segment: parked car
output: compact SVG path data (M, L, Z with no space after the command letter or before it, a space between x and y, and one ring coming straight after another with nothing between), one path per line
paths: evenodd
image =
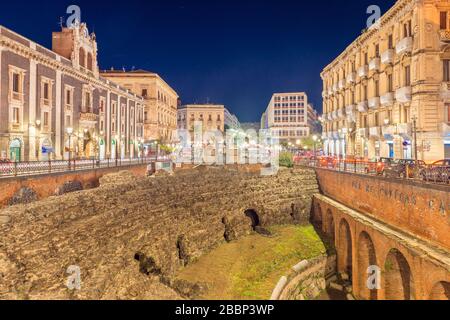
M401 159L399 160L394 160L390 166L384 168L383 175L388 177L409 178L413 178L419 175L420 170L426 167L426 163L421 160L416 161L411 159Z
M367 173L373 173L379 175L383 175L386 167L389 167L395 163L394 159L381 157L382 158L376 158L366 164L365 171Z
M420 176L423 180L428 181L448 183L450 182L450 159L444 159L435 162L427 167L421 169Z

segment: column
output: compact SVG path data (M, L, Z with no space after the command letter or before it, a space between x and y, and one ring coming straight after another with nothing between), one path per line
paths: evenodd
M110 103L111 103L110 95L110 91L108 89L106 97L106 107L105 114L106 112L105 123L105 136L106 152L106 156L107 158L111 158L111 112L111 107Z
M37 130L40 128L36 128L36 104L37 94L36 90L37 86L37 64L35 60L31 59L30 62L30 76L29 99L29 121L28 125L29 129L29 151L28 158L31 162L36 160L36 151L39 146L36 146L37 140L40 138L36 135L38 134Z
M56 70L56 102L55 106L56 110L55 133L55 141L54 145L55 149L55 156L57 160L62 160L62 155L61 151L62 141L64 141L64 133L62 130L62 122L61 118L62 110L62 74L60 70Z

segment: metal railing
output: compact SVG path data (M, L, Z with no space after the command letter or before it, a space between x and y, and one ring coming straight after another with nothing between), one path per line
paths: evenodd
M360 160L350 159L346 160L342 159L302 159L295 162L298 165L317 168L323 168L343 172L371 175L389 178L413 180L418 180L430 183L449 185L450 183L450 166L419 166L407 164L403 165L396 164L390 165L377 162L371 162Z
M101 169L102 168L109 168L148 164L157 160L156 157L151 157L147 158L119 159L103 159L105 160L91 159L58 160L40 161L33 161L0 163L0 177L11 177L35 175L63 172L77 171Z

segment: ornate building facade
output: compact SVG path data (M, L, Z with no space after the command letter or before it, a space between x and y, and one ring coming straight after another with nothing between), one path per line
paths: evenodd
M99 76L99 70L97 60L97 46L95 34L90 34L85 23L53 33L53 49L49 50L38 44L4 27L0 27L0 144L1 158L13 161L85 158L94 159L138 157L143 134L144 99Z
M323 117L325 149L328 154L341 156L354 155L368 158L377 157L414 158L417 150L418 158L427 161L439 160L450 155L450 0L399 0L388 12L381 17L379 27L369 28L332 62L322 71L323 87ZM413 139L417 135L417 144Z
M125 71L112 70L108 71L102 71L102 76L121 85L125 88L145 98L144 127L144 139L146 144L156 141L163 143L170 143L177 139L172 133L177 129L177 109L179 101L179 97L176 91L167 84L158 74L143 70Z
M226 110L224 105L205 104L193 104L181 106L178 110L178 129L181 129L189 131L193 133L195 123L200 122L203 124L202 127L203 132L210 131L216 131L225 132L225 110Z

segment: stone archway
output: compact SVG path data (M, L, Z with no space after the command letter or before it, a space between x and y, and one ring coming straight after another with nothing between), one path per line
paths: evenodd
M385 283L385 296L386 300L414 300L414 285L413 278L410 266L407 260L401 252L396 249L392 249L388 254L386 258L384 267Z
M362 232L359 237L358 246L358 260L359 294L359 298L367 300L377 300L378 298L377 289L370 289L368 282L368 267L377 265L375 247L371 238L368 233Z
M431 292L429 300L450 300L450 282L441 281L434 286Z
M326 232L328 236L331 240L333 245L335 245L335 227L334 218L331 210L329 209L327 210L326 221L327 225L326 230Z
M322 210L321 206L318 202L317 204L315 207L315 208L312 220L313 225L320 230L322 230L322 220L323 222Z
M251 226L253 230L256 230L257 227L260 226L260 220L259 216L255 210L251 209L245 211L245 216L246 216L250 219L251 223Z
M352 239L350 226L346 220L342 219L339 226L339 234L337 250L338 262L338 272L345 273L349 276L349 280L352 281L353 260L352 256L353 252L352 243Z

